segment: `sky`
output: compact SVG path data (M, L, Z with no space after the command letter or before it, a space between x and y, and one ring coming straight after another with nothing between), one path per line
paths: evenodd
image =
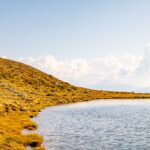
M148 0L0 0L0 56L24 62L61 79L76 85L99 89L136 91L150 91L150 62L148 56L150 56L150 1Z

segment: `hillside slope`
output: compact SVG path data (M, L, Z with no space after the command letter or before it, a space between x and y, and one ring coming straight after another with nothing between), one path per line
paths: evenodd
M77 102L82 101L86 101L94 99L102 99L125 98L150 98L150 94L131 93L125 92L118 92L104 91L92 90L84 88L78 87L73 86L54 77L50 75L44 73L34 68L24 64L10 60L0 58L0 150L22 150L26 149L26 146L29 145L33 146L36 149L42 149L40 146L43 138L35 134L27 135L22 135L21 132L22 129L27 129L31 130L37 128L37 125L33 122L31 122L30 117L37 115L40 110L45 107L54 105Z

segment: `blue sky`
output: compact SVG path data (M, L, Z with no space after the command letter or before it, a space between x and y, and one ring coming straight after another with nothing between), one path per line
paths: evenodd
M150 37L150 10L149 8L150 4L149 0L103 0L33 0L0 0L0 55L15 57L37 56L51 54L60 58L97 57L101 57L108 53L112 53L119 54L123 52L140 53L143 48L149 43Z
M30 57L42 59L39 57L52 60L52 56L58 62L68 64L64 61L70 62L74 58L78 63L80 59L92 62L98 59L102 60L105 57L107 61L112 54L117 60L124 56L129 57L125 54L131 54L135 59L135 62L145 62L140 59L145 58L144 51L150 43L150 0L0 0L0 56L5 56L14 59L18 59L22 58L25 60ZM47 69L39 68L75 84L85 85L89 86L89 84L78 82L82 79L77 77L76 81L71 82L73 79L61 77L60 71L57 64L55 69ZM91 65L84 62L88 67L88 69L92 68ZM32 64L38 67L37 63L36 65L37 60L33 63L32 59ZM77 64L77 70L81 70L78 67L81 63ZM104 80L102 82L98 81L98 85L103 82L105 83ZM139 54L143 57L139 58ZM95 83L92 87L96 87ZM132 86L136 84L131 83ZM124 68L123 64L121 68ZM53 70L59 70L58 72ZM102 76L99 73L98 76ZM118 84L122 84L122 80L121 82ZM90 77L86 78L89 80ZM97 69L99 69L98 65ZM147 84L143 86L147 86Z

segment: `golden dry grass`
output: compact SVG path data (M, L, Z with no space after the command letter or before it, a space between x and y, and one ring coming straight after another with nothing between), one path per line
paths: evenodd
M21 135L21 130L26 129L32 130L37 128L36 123L32 122L29 118L36 116L42 108L49 106L61 104L73 103L75 102L86 101L94 99L127 99L132 98L130 99L141 98L150 98L150 94L133 93L125 92L119 92L91 90L89 89L78 87L73 86L67 83L53 77L27 65L17 62L11 60L5 59L0 58L0 150L25 150L28 144L29 145L33 146L35 150L41 150L45 149L41 147L42 137L36 134L26 135Z

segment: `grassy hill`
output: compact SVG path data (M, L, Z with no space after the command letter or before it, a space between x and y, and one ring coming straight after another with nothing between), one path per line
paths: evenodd
M150 94L146 94L123 92L117 92L92 90L84 88L74 86L60 80L52 76L42 72L34 68L19 62L14 61L0 58L0 150L25 150L28 145L32 145L36 150L45 149L41 147L42 137L36 134L22 135L21 132L22 129L27 129L32 130L37 128L36 124L30 120L30 118L36 116L41 109L45 107L54 105L71 103L75 102L86 101L94 99L108 99L119 98L117 99L125 98L129 98L133 99L138 98L150 98Z

